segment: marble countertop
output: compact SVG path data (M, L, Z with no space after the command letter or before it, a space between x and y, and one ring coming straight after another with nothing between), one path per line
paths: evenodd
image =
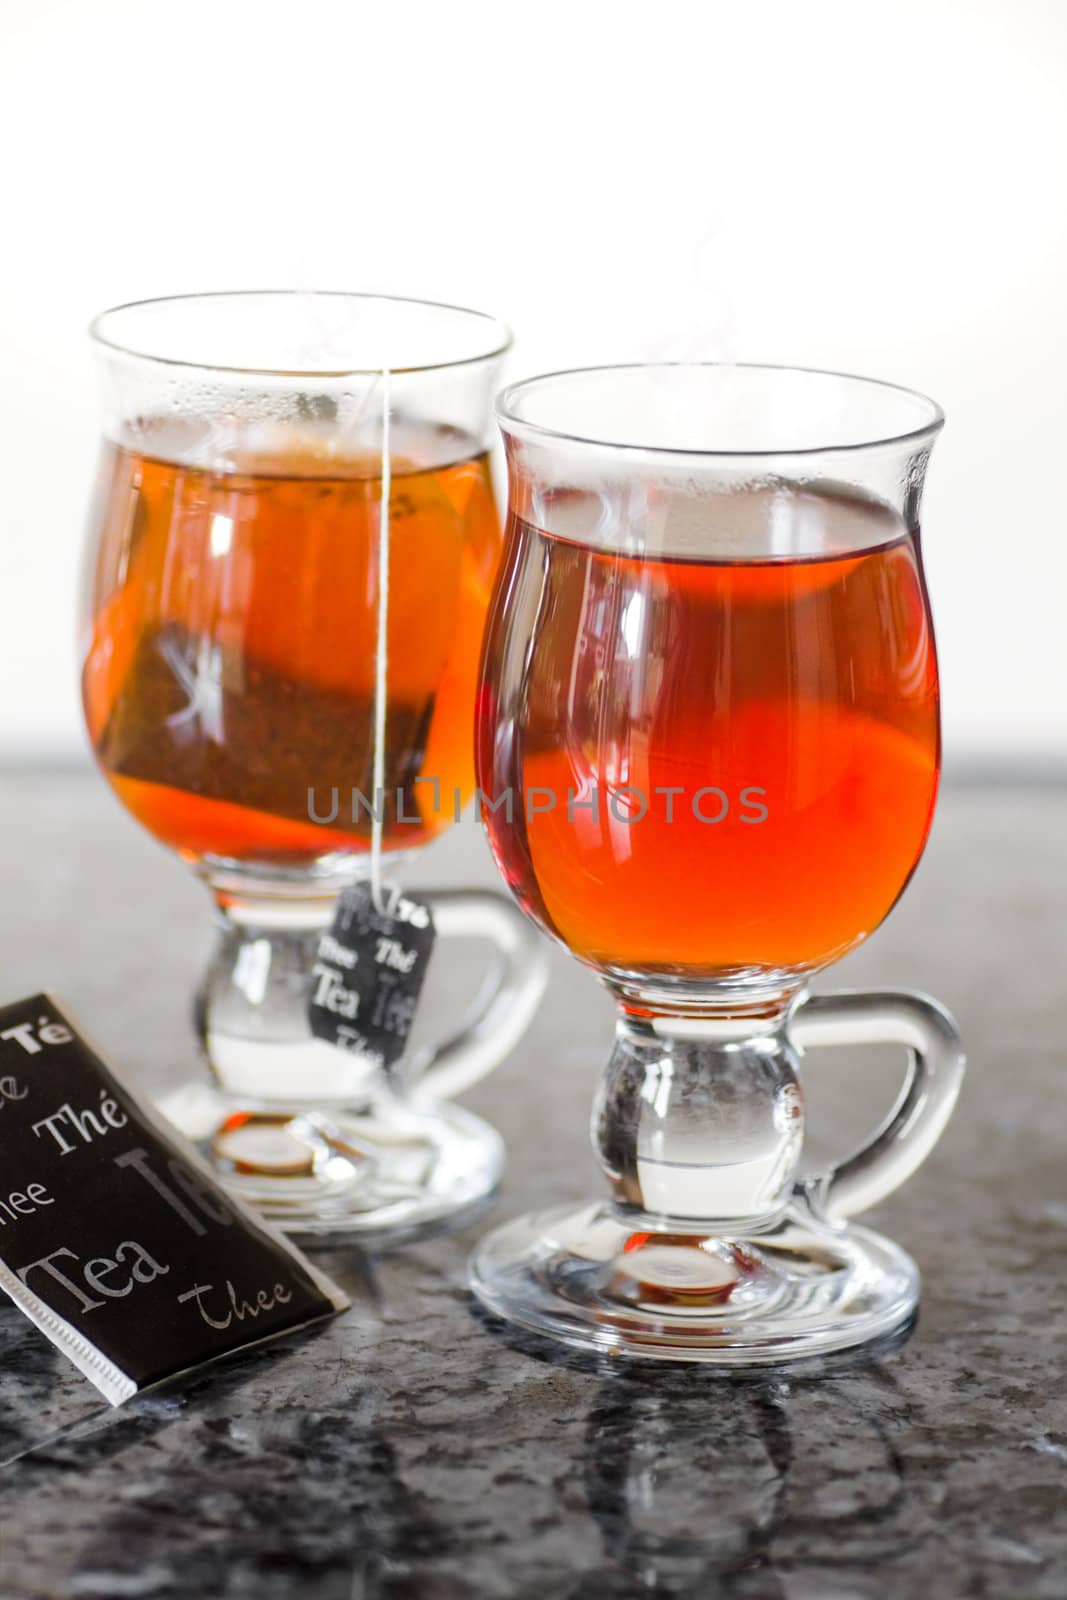
M749 1377L576 1358L505 1332L472 1308L463 1265L476 1228L371 1260L340 1250L319 1257L352 1294L353 1309L317 1332L279 1342L114 1411L7 1302L0 1306L0 1588L4 1600L232 1597L284 1600L493 1600L676 1595L753 1600L1064 1600L1067 1584L1067 1053L1067 790L1048 787L948 787L928 853L902 904L874 939L819 986L915 984L954 1009L970 1052L970 1076L951 1128L922 1172L869 1218L914 1253L925 1277L919 1326L897 1347ZM127 820L88 771L0 775L1 1002L47 987L63 997L119 1065L147 1087L177 1083L194 1065L187 1006L208 933L203 889ZM494 1215L599 1192L586 1134L588 1108L611 1029L610 1007L590 976L554 953L550 1002L514 1058L466 1100L504 1133L511 1163ZM816 1158L857 1139L891 1101L902 1064L877 1052L811 1067L805 1078ZM412 882L496 881L472 824L435 845ZM438 1017L469 972L432 972L426 1010Z

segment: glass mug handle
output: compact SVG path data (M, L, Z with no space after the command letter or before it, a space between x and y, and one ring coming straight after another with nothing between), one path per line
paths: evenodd
M497 953L496 970L489 973L460 1029L442 1041L415 1053L405 1074L412 1096L446 1099L462 1092L496 1068L518 1043L532 1021L547 986L548 963L543 939L510 899L494 891L457 890L418 891L430 906L438 939L477 939L491 942Z
M951 1014L931 998L905 989L866 993L847 991L804 997L797 1003L786 1026L789 1039L802 1055L812 1047L894 1042L906 1046L910 1054L908 1075L895 1103L868 1143L841 1162L798 1182L796 1192L819 1217L834 1223L867 1210L902 1185L924 1161L944 1131L961 1086L965 1061L960 1036Z

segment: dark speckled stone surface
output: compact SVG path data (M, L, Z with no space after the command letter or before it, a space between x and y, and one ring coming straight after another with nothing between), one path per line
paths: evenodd
M464 1287L464 1258L476 1230L371 1261L340 1251L322 1258L353 1295L353 1310L318 1332L277 1344L113 1412L11 1306L0 1306L0 1592L6 1600L229 1596L261 1600L439 1600L676 1595L753 1600L995 1600L1067 1597L1067 1124L1061 1095L1067 1072L1067 790L949 787L926 859L890 923L824 984L911 984L930 989L957 1012L971 1055L969 1082L952 1126L922 1174L870 1217L916 1255L926 1283L918 1326L903 1344L826 1365L723 1378L698 1370L585 1362L506 1334L473 1310ZM187 999L206 941L204 892L124 818L90 774L0 775L1 1000L49 987L61 994L117 1061L146 1085L172 1083L191 1068ZM550 1004L518 1054L467 1100L496 1123L510 1144L510 1171L495 1215L597 1190L584 1126L610 1029L610 1009L591 977L555 956ZM805 1075L816 1158L857 1138L891 1100L901 1067L889 1054L810 1062ZM494 881L478 836L465 825L426 858L423 882ZM431 974L427 1006L438 1018L473 972L451 951L452 969Z

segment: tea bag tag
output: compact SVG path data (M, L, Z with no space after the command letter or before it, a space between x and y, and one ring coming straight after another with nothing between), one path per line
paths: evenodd
M308 1011L311 1031L319 1038L369 1057L387 1069L404 1054L435 941L433 918L428 902L394 888L383 897L383 909L377 909L371 884L361 883L342 891L331 931L322 937L313 971Z

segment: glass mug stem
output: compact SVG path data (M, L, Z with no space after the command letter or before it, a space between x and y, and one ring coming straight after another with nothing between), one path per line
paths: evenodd
M750 1235L774 1230L792 1209L817 1224L832 1223L868 1209L904 1182L932 1150L951 1113L963 1073L963 1055L954 1022L935 1001L906 991L805 996L766 1015L636 1015L629 1005L620 1005L615 1043L593 1111L593 1146L611 1189L616 1214L631 1228L681 1234L702 1230ZM907 1079L892 1110L868 1143L837 1166L796 1182L804 1132L804 1106L798 1071L801 1058L812 1048L874 1042L904 1044L910 1057Z

